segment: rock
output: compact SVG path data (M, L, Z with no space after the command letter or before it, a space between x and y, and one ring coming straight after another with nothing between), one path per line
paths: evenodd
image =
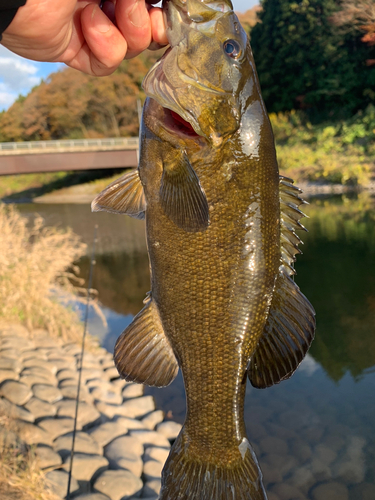
M356 436L349 436L347 447L345 453L332 467L333 476L342 480L347 484L357 484L363 482L366 470L365 467L365 455L363 449L366 443L362 437Z
M251 427L249 430L249 435L251 444L254 441L258 441L264 437L268 435L268 433L264 425L260 423L254 422L252 422Z
M77 432L75 439L75 445L74 449L75 453L82 453L90 455L101 455L104 449L86 433L82 432ZM72 442L73 435L70 431L67 435L61 436L54 441L54 448L60 455L64 459L71 454Z
M68 478L69 476L67 472L59 470L55 470L47 473L45 477L46 482L49 487L55 494L61 498L66 498L68 482ZM70 493L72 494L79 491L79 485L76 479L72 477L70 487Z
M89 424L92 424L100 419L100 414L95 408L95 407L84 402L80 402L78 406L78 414L77 421L81 428ZM76 400L63 400L56 404L58 417L69 417L73 419L75 417L76 405Z
M145 396L137 398L131 399L125 402L122 406L124 409L126 416L133 418L138 418L144 416L150 412L155 410L155 405L154 400L152 396Z
M31 412L35 419L38 419L44 417L50 417L55 416L57 411L56 407L39 399L33 396L24 406L27 410Z
M261 451L264 453L284 455L288 454L288 447L287 443L283 440L279 438L272 436L268 436L261 439L259 443Z
M126 417L118 417L114 420L117 422L121 422L121 425L127 426L128 430L140 429L144 430L145 429L143 423L139 420Z
M150 480L152 481L147 481L144 486L142 496L145 497L151 497L158 496L160 492L161 486L161 481L159 480Z
M33 367L25 368L23 369L20 375L23 376L38 376L48 380L48 384L51 385L57 385L57 382L55 376L48 370L44 368L36 366L31 366Z
M89 482L94 477L108 469L108 460L104 457L100 455L91 455L79 453L75 453L73 459L72 476L80 482L83 481ZM70 468L70 455L65 460L63 468L68 472Z
M105 403L101 401L97 401L95 405L98 411L104 415L109 419L112 419L116 417L122 417L120 416L127 417L129 412L125 409L123 405L113 405Z
M168 449L170 448L170 444L167 438L155 431L143 430L139 430L136 429L128 431L131 436L136 438L146 447L152 446L161 447Z
M11 370L5 369L7 370L0 369L0 383L10 380L17 380L19 379L19 375L15 372Z
M144 386L140 384L134 383L128 383L124 388L122 391L122 395L125 399L139 397L143 396L144 392Z
M349 500L349 495L347 487L343 484L338 482L332 482L334 481L318 485L312 490L311 497L314 500Z
M164 412L160 410L155 410L144 417L141 421L145 428L149 429L150 430L154 430L157 424L161 423L164 419Z
M51 447L44 446L40 446L35 448L34 452L36 456L38 464L41 469L44 469L52 467L57 467L62 464L62 460L59 454L54 451Z
M268 464L272 468L277 469L282 475L284 477L294 468L296 467L297 463L296 459L289 455L267 454L262 459L262 464Z
M25 384L26 385L31 388L36 384L55 385L55 381L51 381L51 378L49 377L38 375L22 375L19 380L20 382Z
M95 387L90 393L93 398L97 401L102 401L109 404L116 405L121 405L123 400L122 401L122 396L113 390L104 389L101 387Z
M12 431L0 426L0 449L3 454L3 448L19 448L22 444L22 442L19 437L16 433Z
M52 443L52 439L49 433L45 431L45 430L34 424L22 421L17 421L17 431L21 439L26 443L30 445L45 445L50 446Z
M163 435L168 439L170 440L172 439L176 439L182 427L182 425L176 422L170 421L160 423L157 427L157 432L161 433Z
M78 384L68 384L61 387L60 386L60 390L62 395L65 399L71 399L76 400L78 388ZM85 386L81 386L80 388L79 395L79 401L83 401L92 403L92 398L90 394L88 392Z
M35 368L33 367L41 368L48 371L53 375L55 375L57 371L56 367L53 363L36 358L30 358L28 359L23 361L23 367L26 368Z
M127 436L123 436L115 439L115 440L105 447L104 452L105 457L109 460L110 467L114 469L122 468L131 471L135 476L140 477L142 473L143 463L141 458L143 454L143 445L135 438Z
M77 370L73 369L69 369L65 368L58 371L56 375L57 380L60 382L66 379L71 379L78 383L78 378L79 378Z
M72 386L72 385L77 386L78 386L78 378L69 378L59 381L58 386L61 389L65 387ZM83 387L87 387L84 385L80 386Z
M107 496L100 493L86 493L86 494L75 496L74 500L111 500L110 497Z
M289 483L297 488L307 495L308 492L311 487L316 484L316 480L308 463L305 466L299 467L293 471L291 476L288 480Z
M375 484L367 483L362 483L362 484L354 486L351 490L351 497L349 497L355 499L368 500L374 500L375 498Z
M14 419L19 419L23 420L27 422L34 422L34 418L33 414L26 409L16 405L12 403L6 399L0 396L0 415L3 414Z
M82 368L81 373L81 375L82 383L86 383L88 381L92 379L98 378L100 379L107 380L106 372L101 370L102 369L86 368Z
M283 479L283 477L278 468L270 465L270 464L266 462L262 462L261 466L262 474L263 472L264 481L263 481L266 486L270 484L277 483L281 483Z
M292 440L290 446L292 456L296 457L301 463L304 463L311 459L312 455L312 451L310 445L301 439L297 438Z
M118 419L117 421L111 422L106 422L88 430L88 434L96 441L102 446L105 446L115 439L121 436L126 434L128 431L126 424L122 423L122 419Z
M335 451L337 454L343 447L344 449L345 442L344 438L342 436L336 435L327 435L324 439L322 443L330 449Z
M70 432L74 430L74 419L70 418L47 418L39 422L39 426L43 429L50 435L52 440L56 439L58 437ZM79 425L76 429L80 430Z
M16 373L19 373L21 369L21 363L16 359L12 358L8 358L1 356L0 357L0 371L5 370L10 370Z
M49 335L47 331L42 329L34 329L31 333L31 337L36 348L39 349L39 348L45 350L51 348L56 348L56 345L61 345L61 340L55 337L53 338Z
M144 478L145 476L146 481L150 481L152 480L161 478L161 474L164 464L158 461L151 460L144 463L143 470Z
M163 464L164 464L169 455L169 451L164 448L157 447L151 446L153 447L147 447L143 457L144 462L151 460L157 461Z
M17 381L12 380L8 380L3 382L0 388L0 395L4 396L7 400L17 405L21 406L25 404L31 398L33 394L29 387L26 385Z
M104 371L108 380L117 379L119 378L119 374L116 368L115 367L111 367L104 370Z
M333 450L332 450L325 445L324 444L320 444L314 447L314 459L316 459L323 463L328 465L332 463L337 457L337 453Z
M293 486L291 486L287 484L278 484L273 487L271 491L276 494L279 499L282 500L307 500L307 498L303 493ZM332 498L328 497L324 500L332 500L330 499Z
M98 491L108 496L113 500L124 500L132 496L139 497L142 489L143 484L141 480L129 471L125 470L108 470L101 474L94 483L94 488Z
M43 353L38 350L35 349L35 347L31 349L29 349L23 352L23 361L25 361L31 358L43 360L47 361L47 356Z
M19 360L20 358L20 351L19 349L9 348L0 349L0 355L3 357Z
M312 425L303 430L303 435L305 440L312 445L320 443L323 435L324 433L324 427L318 425L314 426Z
M116 390L120 390L121 391L126 384L127 386L127 384L126 380L119 378L115 379L111 379L111 384Z
M81 347L74 343L67 343L62 346L63 350L67 353L74 356L75 355L80 355L81 353Z
M35 397L39 399L48 403L54 403L62 399L62 394L60 390L56 387L50 385L42 384L35 384L32 388Z
M74 357L66 356L63 357L61 356L52 355L48 357L49 362L53 364L53 365L56 369L56 372L65 369L75 370L76 364L75 358Z

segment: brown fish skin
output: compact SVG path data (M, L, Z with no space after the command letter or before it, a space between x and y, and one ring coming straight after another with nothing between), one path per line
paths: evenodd
M265 387L289 377L297 367L310 345L314 330L313 309L290 278L298 239L294 232L300 219L298 190L286 180L280 182L272 131L261 95L250 45L228 0L215 4L193 0L169 0L165 4L171 47L145 78L144 89L149 96L144 107L138 175L131 174L135 195L129 187L129 176L125 176L98 196L93 205L94 210L103 209L145 218L151 270L151 292L145 307L120 337L115 347L115 361L121 375L129 380L160 386L170 384L177 372L177 360L183 374L187 400L186 420L163 470L161 500L266 500L260 468L246 436L244 420L244 402L247 374L255 387ZM285 207L280 214L280 196Z

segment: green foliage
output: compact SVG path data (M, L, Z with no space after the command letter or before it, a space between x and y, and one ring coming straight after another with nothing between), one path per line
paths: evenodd
M358 30L346 33L332 23L332 17L339 9L340 2L336 0L262 0L261 4L263 9L258 15L261 21L251 30L251 40L264 98L270 112L286 111L299 108L306 108L314 119L348 116L374 102L375 69L366 66L366 62L374 52L374 48L366 46L361 40L361 34Z
M370 104L364 112L360 111L354 116L348 120L335 122L331 121L313 125L307 118L306 113L293 111L287 113L271 114L270 116L276 140L279 165L281 172L299 181L317 181L338 183L350 185L367 185L373 173L375 157L375 107Z

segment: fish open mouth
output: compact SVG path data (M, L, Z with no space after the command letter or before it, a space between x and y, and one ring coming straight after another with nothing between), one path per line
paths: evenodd
M174 133L191 137L198 137L198 135L191 124L185 120L177 113L167 108L163 108L164 112L164 126Z

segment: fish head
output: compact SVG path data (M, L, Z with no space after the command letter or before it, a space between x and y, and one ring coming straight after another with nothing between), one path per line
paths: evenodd
M158 61L146 76L143 85L146 94L156 100L163 108L171 111L166 113L164 117L170 126L173 121L178 121L181 129L185 122L185 133L202 137L212 146L220 146L225 138L236 132L240 127L242 115L246 106L260 94L255 84L257 80L253 58L247 36L234 12L230 0L209 1L193 0L165 0L163 7L167 29L167 34L170 45L163 57Z

